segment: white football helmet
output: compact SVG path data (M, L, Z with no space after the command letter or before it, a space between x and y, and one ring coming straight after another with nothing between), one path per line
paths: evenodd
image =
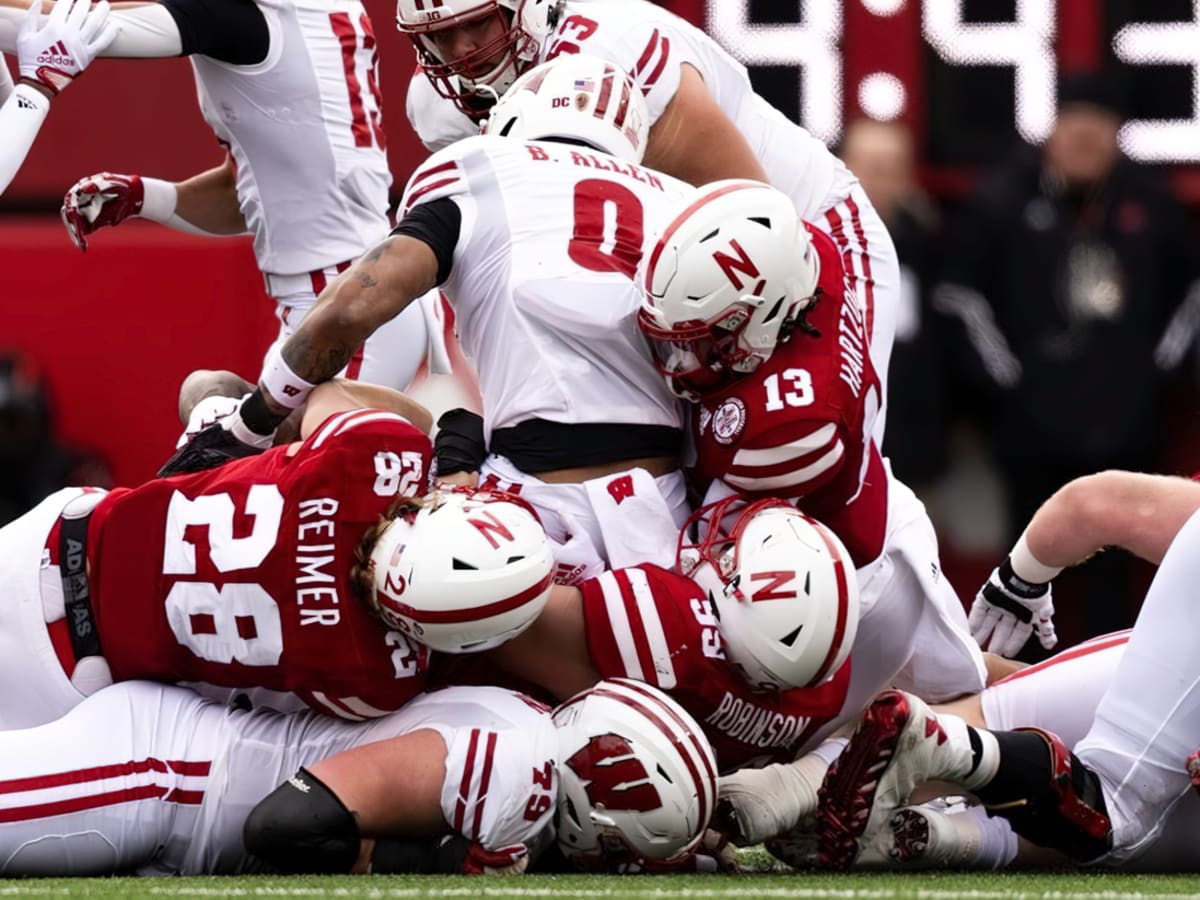
M770 691L818 685L836 673L850 653L859 620L859 589L855 568L847 549L830 529L781 500L770 499L749 503L736 495L698 510L682 532L676 568L707 592L716 613L727 658L755 689ZM689 540L692 524L704 535L696 543Z
M468 116L478 119L509 87L521 72L536 61L542 43L549 35L556 23L562 0L397 0L397 29L410 37L417 49L418 62L438 94L450 100ZM431 34L464 25L471 25L493 16L501 17L503 26L496 38L455 59L442 59Z
M472 652L490 649L519 634L540 614L552 590L555 565L550 542L531 508L513 495L491 491L433 491L421 506L398 515L380 535L369 557L374 586L374 605L383 622L433 649L449 653Z
M698 845L709 822L718 789L716 759L699 725L680 705L658 689L631 679L608 679L572 697L557 708L552 717L559 734L559 796L555 817L560 850L576 865L587 870L632 871L681 865Z
M639 279L644 295L637 321L654 346L658 367L676 394L696 401L705 392L755 370L771 356L777 344L788 339L804 311L814 304L820 273L819 256L791 200L785 194L759 181L725 180L707 184L684 201L643 261Z
M642 93L631 77L618 67L598 57L586 54L565 54L531 69L520 77L493 108L482 130L486 133L526 140L563 139L578 141L630 162L639 163L643 156L649 128L649 112Z

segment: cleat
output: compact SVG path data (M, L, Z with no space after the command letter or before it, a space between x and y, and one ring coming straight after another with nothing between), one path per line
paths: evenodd
M900 808L863 848L855 864L857 868L911 869L942 868L969 868L977 866L983 839L982 829L976 817L959 804L949 808L941 799L926 804Z
M860 852L892 818L898 807L906 803L914 788L931 779L957 781L971 770L972 756L970 746L956 746L927 705L917 697L898 691L887 691L880 695L865 711L859 725L842 755L831 765L820 791L817 827L820 865L842 871L854 863Z

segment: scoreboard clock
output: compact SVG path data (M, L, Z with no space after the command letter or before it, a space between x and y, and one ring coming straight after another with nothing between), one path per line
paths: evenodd
M1054 120L1056 79L1062 74L1090 70L1107 74L1122 98L1129 117L1119 136L1123 150L1137 161L1186 167L1200 163L1200 0L670 0L664 4L698 24L748 67L756 87L769 101L829 144L838 142L846 122L860 116L906 122L917 137L931 186L953 191L968 184L970 171L1001 156L1017 137L1037 143L1047 136ZM1200 199L1200 173L1183 167L1175 180L1192 199Z

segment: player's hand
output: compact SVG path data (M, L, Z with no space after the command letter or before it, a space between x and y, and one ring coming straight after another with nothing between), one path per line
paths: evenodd
M507 847L496 851L488 851L480 844L476 842L471 844L462 867L462 874L469 874L499 876L512 876L524 874L530 862L530 856L524 844Z
M49 91L52 96L62 91L114 40L119 30L115 22L109 20L110 7L106 0L92 6L89 0L58 0L50 14L43 19L40 13L42 0L33 0L19 27L16 39L20 77Z
M1024 581L1015 575L1008 561L996 568L976 596L969 613L969 625L972 636L982 648L1005 657L1013 657L1021 650L1031 633L1036 633L1042 648L1051 649L1058 643L1053 620L1054 609L1050 583L1035 584Z
M180 449L205 429L224 420L238 411L243 401L250 395L246 394L240 397L214 395L204 398L193 407L184 431L177 440L176 449Z
M271 447L275 433L261 434L251 431L242 419L241 408L253 394L247 394L237 402L237 409L219 418L216 422L201 430L176 451L157 473L161 477L188 472L200 471L216 467L232 460L257 454Z
M66 192L61 210L61 218L71 240L80 250L86 252L87 246L86 236L105 226L115 226L129 217L140 215L144 201L144 185L139 175L125 175L103 172L81 179Z

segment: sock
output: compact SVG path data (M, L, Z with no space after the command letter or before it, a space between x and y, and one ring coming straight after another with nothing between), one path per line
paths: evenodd
M989 817L983 807L972 807L962 814L972 816L980 832L980 844L972 867L994 870L1006 868L1016 859L1019 845L1018 838L1008 821L1001 817Z
M834 737L826 740L811 753L823 760L828 768L841 754L850 740L844 737Z
M1044 738L1039 734L1031 732L991 732L975 730L983 746L979 763L968 787L987 806L995 807L1031 799L1042 795L1052 780L1052 758ZM994 754L991 775L986 775L985 769L990 754Z

